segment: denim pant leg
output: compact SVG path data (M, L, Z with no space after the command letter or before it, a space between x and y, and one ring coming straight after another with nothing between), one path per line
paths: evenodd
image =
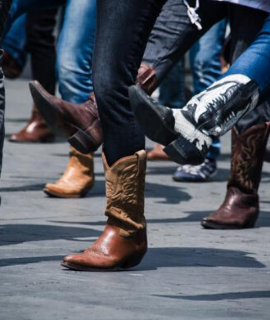
M224 40L225 34L226 24L226 20L223 20L218 23L214 25L211 29L207 31L205 35L201 37L195 45L191 47L190 54L190 62L192 70L193 76L193 82L194 88L193 95L197 94L203 91L214 82L222 76L220 57Z
M229 70L225 75L238 74L243 74L247 76L251 79L255 80L259 87L260 95L260 102L262 103L269 99L270 99L270 14L265 22L263 27L259 33L256 39L248 49L234 62ZM252 63L249 62L252 61Z
M2 167L2 163L3 147L5 130L4 125L5 102L5 95L4 80L4 76L2 68L3 52L2 48L1 50L0 48L0 175L1 173ZM9 9L11 4L11 0L0 0L0 42L2 42L2 39L4 31L5 24L8 14Z
M7 19L5 27L5 32L7 33L16 19L26 12L40 10L53 8L57 7L66 3L66 0L13 0L12 3Z
M216 24L201 37L194 46L193 45L190 51L190 62L192 70L193 76L193 82L194 90L193 94L197 94L203 91L214 82L222 76L221 67L220 56L224 40L226 27L226 18ZM220 139L215 139L212 144L206 157L212 159L217 159L220 154Z
M42 85L49 93L54 94L55 92L56 79L55 70L56 57L55 40L54 31L56 23L57 7L52 9L46 9L38 11L31 11L27 13L26 26L26 44L27 50L30 54L31 58L31 65L32 75L33 79L38 80Z
M128 90L129 86L134 84L150 32L165 0L99 0L97 3L97 28L94 52L93 77L94 89L96 96L104 137L104 152L110 165L122 157L131 155L145 147L145 142L144 135L138 126L133 114L129 101Z
M258 10L241 6L231 5L230 14L230 18L232 26L232 35L231 54L231 58L232 62L238 58L251 44L255 40L258 33L262 28L264 24L265 19L268 17L268 13ZM241 119L236 125L237 130L241 133L250 127L257 124L269 121L270 111L270 104L264 103L260 105L246 116Z
M57 54L57 71L59 83L59 91L63 99L75 103L80 103L85 102L93 90L92 75L92 64L94 41L96 25L96 0L68 0L64 17L63 25L59 37Z
M4 38L4 39L2 43L2 48L9 53L19 66L23 68L26 62L27 55L26 48L26 36L25 32L26 20L26 14L24 14L16 20L9 31Z
M160 85L159 90L159 103L168 107L173 108L179 109L183 108L186 103L185 92L185 85L184 62L184 58L182 58L173 68L166 76Z
M161 83L164 77L202 35L208 31L213 25L225 18L228 14L228 5L224 3L212 1L201 1L198 11L203 29L199 31L196 26L191 23L187 13L187 9L182 0L168 0L164 6L155 24L150 36L143 58L144 63L150 65L155 69L158 82Z

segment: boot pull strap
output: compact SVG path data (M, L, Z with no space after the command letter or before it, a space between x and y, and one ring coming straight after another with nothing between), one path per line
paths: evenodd
M138 176L140 173L141 172L145 171L146 161L146 154L145 150L141 150L135 153L137 155L138 167Z

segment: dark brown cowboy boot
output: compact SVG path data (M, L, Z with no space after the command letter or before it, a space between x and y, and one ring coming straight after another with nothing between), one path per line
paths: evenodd
M103 154L103 158L105 171L107 204L105 214L109 217L102 235L88 248L83 253L68 255L63 259L62 266L76 270L88 271L100 269L103 270L110 270L125 269L133 267L139 264L147 250L147 245L146 224L144 214L144 192L146 164L146 152L142 150L133 155L122 158L109 167Z
M201 223L203 227L214 229L235 229L250 228L254 227L259 214L259 203L258 188L260 183L263 160L264 153L269 134L269 123L253 126L240 135L237 133L236 128L233 128L232 133L231 175L227 187L227 191L225 199L222 205L214 212L207 217L203 219Z
M37 143L53 142L55 138L54 135L48 126L46 122L37 109L34 104L31 117L25 126L17 133L13 134L10 136L9 141L13 142L22 143L32 143L39 142Z
M49 125L62 131L69 137L68 141L77 150L84 154L96 151L103 141L102 132L94 93L90 94L89 98L85 103L79 104L72 103L65 101L50 94L44 89L38 81L34 81L29 84L32 96L39 110ZM145 65L141 65L138 75L137 81L144 90L150 94L154 91L158 84L154 69L150 66Z
M84 104L76 104L67 102L48 93L38 81L34 81L29 84L32 96L41 114L49 125L62 131L69 137L68 141L73 147L82 153L89 153L95 151L102 144L102 130L100 124L98 112L94 95L92 93Z
M21 74L23 70L23 67L19 65L13 57L5 50L4 49L3 58L3 62L2 67L6 78L10 79L14 79L18 78Z

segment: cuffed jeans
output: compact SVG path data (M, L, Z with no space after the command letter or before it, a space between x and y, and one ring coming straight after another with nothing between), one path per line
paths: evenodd
M25 33L26 25L26 14L24 14L16 20L13 24L11 28L4 38L2 45L3 49L8 52L11 56L21 68L23 68L26 62L27 56L26 47L25 49L26 43L26 31Z

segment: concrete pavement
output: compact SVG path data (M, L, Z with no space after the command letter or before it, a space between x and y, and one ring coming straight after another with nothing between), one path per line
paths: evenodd
M55 181L64 170L67 162L68 145L60 140L52 144L16 144L6 141L2 178L0 184L0 193L2 197L2 206L0 210L0 320L45 320L50 319L111 320L208 319L238 319L268 320L270 309L270 209L269 187L270 183L270 164L264 166L263 179L260 190L261 202L261 213L255 229L236 231L215 231L203 230L198 221L220 205L224 197L229 168L230 135L226 135L222 140L222 156L219 162L219 172L213 181L206 183L175 183L171 176L177 166L171 162L148 162L146 189L146 215L148 219L149 251L140 266L126 272L102 272L90 273L65 270L59 264L64 255L84 249L100 235L105 221L103 210L105 205L103 168L100 149L95 156L96 185L85 199L49 199L42 191L45 183ZM7 92L6 135L20 130L30 115L31 100L26 80L6 81ZM152 147L152 142L148 141L147 146Z

